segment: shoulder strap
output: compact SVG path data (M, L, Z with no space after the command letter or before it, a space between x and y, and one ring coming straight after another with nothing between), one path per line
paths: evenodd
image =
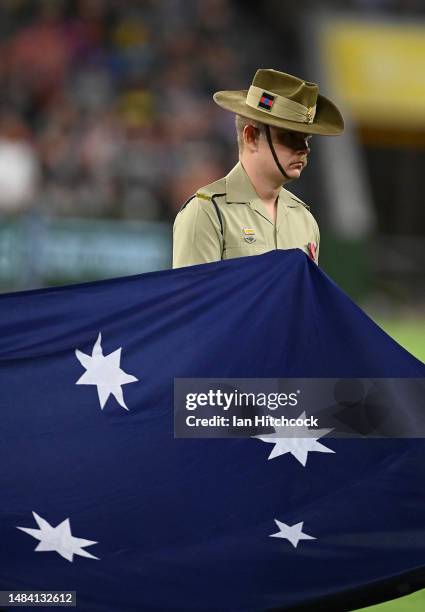
M310 211L310 206L304 202L300 200L300 203L305 207L307 211Z
M190 201L196 197L203 200L211 201L215 209L218 219L220 225L220 229L222 236L224 236L224 232L222 216L220 212L219 208L215 200L216 197L226 196L226 193L213 194L210 196L201 193L197 193L187 199L180 208L179 212L183 210L187 205Z
M218 206L215 200L216 197L221 197L226 195L226 193L222 193L220 194L214 194L211 196L211 200L215 208L219 221L220 225L220 229L222 236L223 238L224 236L224 231L222 217Z
M186 206L195 196L196 195L192 195L182 204L178 212L181 212Z
M291 199L292 199L297 202L303 206L309 211L310 211L310 206L308 205L292 193L288 192L290 195Z

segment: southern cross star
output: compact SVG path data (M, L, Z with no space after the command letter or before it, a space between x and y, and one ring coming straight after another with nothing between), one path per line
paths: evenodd
M275 433L253 436L264 442L275 444L268 458L269 460L290 452L305 468L309 452L335 453L334 451L317 441L317 440L331 431L333 429L310 429L304 425L291 427L287 426L274 426ZM306 415L304 411L298 418L305 419Z
M108 355L104 356L101 344L102 337L100 332L90 355L83 353L77 349L75 352L77 358L86 370L76 383L78 385L96 385L101 409L103 409L110 395L113 395L119 404L124 408L128 410L123 397L122 385L138 381L136 377L128 374L120 368L121 347Z
M307 534L302 532L303 522L298 523L290 526L274 518L274 520L279 529L279 532L270 535L269 537L274 537L286 539L296 548L300 540L305 540L316 539L316 538Z
M97 542L74 537L71 533L70 523L68 518L55 527L51 526L46 520L34 512L32 513L39 529L20 527L16 528L39 540L39 543L34 550L39 552L42 551L55 551L70 562L73 562L73 555L78 555L93 559L99 559L82 548L90 545L97 544Z

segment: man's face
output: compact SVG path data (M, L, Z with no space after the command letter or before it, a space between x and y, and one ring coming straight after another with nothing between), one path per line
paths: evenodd
M280 163L290 179L296 179L300 177L303 169L307 164L307 158L310 151L309 142L312 136L306 133L290 131L278 128L272 127L270 128L273 145ZM272 155L264 132L264 128L260 128L259 147L265 164L270 173L276 173L280 174Z

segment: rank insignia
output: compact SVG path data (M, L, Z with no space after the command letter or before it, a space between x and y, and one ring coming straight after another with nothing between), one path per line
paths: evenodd
M244 239L246 242L251 243L255 242L256 240L255 232L254 229L250 228L242 228Z

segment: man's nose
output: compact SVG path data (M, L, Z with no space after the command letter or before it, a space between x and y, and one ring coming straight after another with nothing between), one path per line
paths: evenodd
M304 153L309 154L311 150L307 139L303 139L298 143L297 150Z

